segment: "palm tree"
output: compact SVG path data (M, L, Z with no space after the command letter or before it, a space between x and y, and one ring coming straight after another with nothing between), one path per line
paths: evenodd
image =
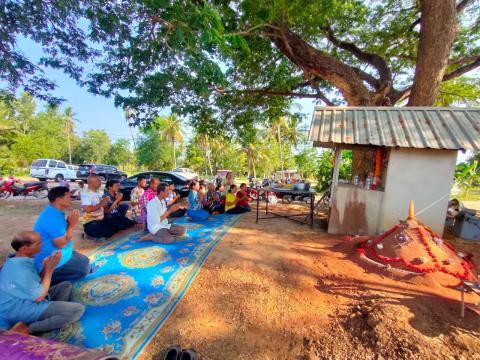
M255 149L255 144L251 143L247 143L245 148L247 159L247 163L248 171L249 175L253 175L254 178L256 178L255 159L254 153Z
M127 124L129 127L134 147L135 149L136 147L135 139L133 134L132 127L135 125L137 112L132 108L128 106L124 108L124 113Z
M164 138L172 144L173 148L173 160L174 168L178 167L177 166L176 159L176 143L182 143L184 139L182 131L182 122L180 118L176 114L172 113L172 114L165 118L164 119L164 126L163 134Z
M278 118L272 122L271 127L272 137L274 137L277 142L279 147L280 161L282 173L284 172L283 152L282 147L282 133L286 126L285 123L285 119L284 117L280 117Z
M287 128L285 132L285 139L289 144L295 148L298 146L299 142L305 140L306 136L304 131L299 127L300 119L297 117L289 117L287 123ZM291 160L292 150L289 153L289 160L288 164L290 169L292 167Z
M75 122L79 122L78 121L75 117L76 114L74 113L72 108L71 107L67 107L64 111L65 125L65 130L67 137L68 150L69 158L69 164L73 163L72 162L72 158L71 137L72 132L73 134L74 129L76 126Z
M206 134L199 134L197 137L197 142L201 149L205 152L209 169L210 170L210 174L213 175L213 169L211 159L211 150L210 141L211 143L210 137Z

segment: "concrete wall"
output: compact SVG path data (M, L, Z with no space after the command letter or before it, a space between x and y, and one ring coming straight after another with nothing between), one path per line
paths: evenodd
M417 213L431 204L434 205L418 215L418 219L427 224L436 232L443 233L446 212L451 189L453 185L454 172L456 163L457 151L453 150L413 149L399 148L401 149L391 149L388 167L388 172L383 200L383 205L379 221L379 231L385 231L408 216L409 201L413 199Z
M367 190L348 184L339 183L335 188L333 198L333 202L330 213L328 231L329 233L336 234L367 235L376 235L378 231L378 222L384 194L382 191Z

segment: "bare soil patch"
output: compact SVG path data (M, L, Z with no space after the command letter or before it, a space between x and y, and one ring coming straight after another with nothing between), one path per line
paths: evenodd
M161 359L163 349L172 344L195 348L203 359L476 359L480 359L480 318L468 310L464 319L459 318L460 296L459 291L438 286L427 277L402 277L382 271L359 259L352 244L324 232L317 226L313 229L284 219L264 220L257 225L253 211L236 224L211 253L203 267L179 304L138 359ZM46 201L26 200L0 203L0 251L2 255L10 251L8 244L14 232L30 228ZM453 239L459 251L469 251L480 256L479 244ZM80 238L81 226L74 236L75 246L83 251L97 245ZM472 303L476 298L469 294L466 299Z

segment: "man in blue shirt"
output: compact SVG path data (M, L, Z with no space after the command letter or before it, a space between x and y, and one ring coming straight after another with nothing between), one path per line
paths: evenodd
M11 244L16 252L14 257L7 258L0 272L0 324L12 326L19 322L27 324L23 326L16 326L17 331L25 330L30 334L46 332L59 328L79 320L84 312L84 306L78 303L70 302L72 290L72 285L68 282L63 282L51 287L51 279L55 268L61 260L61 253L58 251L42 260L42 273L39 275L34 264L34 257L41 249L41 238L38 233L31 231L25 231L15 236Z
M42 244L40 252L34 257L36 267L40 273L43 268L43 260L47 257L58 251L61 253L61 258L52 275L52 284L56 284L64 281L74 281L84 277L92 270L87 257L73 250L71 238L75 227L79 219L79 214L78 210L74 210L65 218L64 211L70 207L72 202L69 190L65 187L55 187L50 190L48 196L50 203L42 212L39 216L34 226L33 230L39 233L42 240Z

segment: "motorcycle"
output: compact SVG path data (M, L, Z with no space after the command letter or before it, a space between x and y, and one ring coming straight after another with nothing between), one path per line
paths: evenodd
M8 179L4 179L0 180L0 199L6 199L12 196L24 196L24 198L28 196L32 196L39 199L46 198L48 195L48 187L47 182L42 181L28 182L22 184L20 180L12 176L9 176Z

